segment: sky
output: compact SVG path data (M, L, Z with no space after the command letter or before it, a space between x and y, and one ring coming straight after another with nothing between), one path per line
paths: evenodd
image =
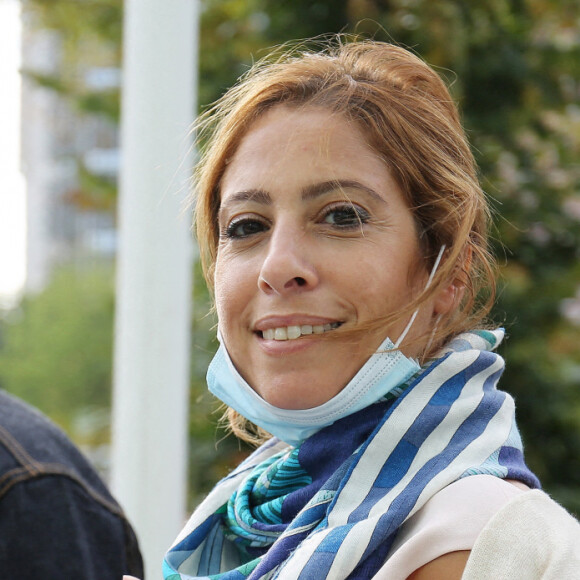
M20 33L19 4L18 0L0 0L0 182L0 307L10 302L23 286L25 275L25 191L23 178L19 170L20 160L20 79L18 71L20 63Z

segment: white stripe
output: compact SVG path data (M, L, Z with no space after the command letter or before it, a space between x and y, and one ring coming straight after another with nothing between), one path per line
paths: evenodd
M371 536L380 519L388 509L396 497L401 494L419 470L433 457L445 449L457 429L471 414L478 406L483 396L482 386L484 381L503 366L499 360L497 365L492 365L476 375L464 386L462 398L453 404L448 414L440 424L430 435L422 446L411 465L407 474L384 498L372 507L367 518L357 523L349 532L335 558L335 562L340 562L340 566L344 569L360 561L366 549ZM422 494L413 512L437 491L460 476L464 470L457 471L453 461L440 475L436 477L437 485L428 487L432 488L428 495ZM485 446L485 450L489 450L477 464L485 460L493 450L489 446ZM478 437L476 448L482 447ZM361 536L368 538L364 541Z
M299 576L307 563L325 537L330 533L330 529L324 529L308 537L301 543L299 547L286 561L281 571L277 577L281 580L296 580ZM327 577L321 575L319 580L323 580Z
M384 458L389 455L441 384L474 362L480 354L472 351L456 355L463 364L456 364L451 372L436 368L425 378L425 382L407 396L389 420L389 427L378 433L357 466L329 516L329 528L312 536L305 541L291 559L291 570L302 569L316 549L332 529L346 523L349 516L364 500L384 463ZM483 382L503 366L503 362L499 360L470 379L463 389L463 396L453 404L447 416L427 439L412 464L408 474L383 500L374 506L366 520L358 523L352 528L335 557L329 577L333 579L335 571L340 570L343 575L361 560L377 522L419 469L438 452L444 449L457 429L479 404L483 395L482 388ZM382 461L377 461L376 452ZM283 575L283 579L294 577Z
M472 377L463 387L462 394L452 405L448 413L436 428L432 431L418 451L407 472L401 480L387 495L374 505L369 515L382 514L388 510L392 502L407 486L423 466L435 456L445 450L459 427L475 410L480 403L484 395L483 384L486 379L503 367L503 361L496 361L492 365ZM462 471L456 478L454 474L448 474L452 481L461 475ZM494 450L485 444L484 448L490 450L486 457ZM449 467L443 470L446 474ZM475 440L480 440L480 436Z
M339 497L329 517L329 526L335 526L346 522L353 510L361 504L371 490L378 475L385 463L385 458L389 457L401 439L428 403L434 394L444 382L463 370L477 359L480 353L472 350L452 355L445 362L454 364L441 364L428 374L400 403L382 429L375 437L368 447Z
M404 479L381 501L374 505L366 519L356 523L350 530L334 558L328 577L334 578L347 576L361 560L376 526L392 502L405 488L416 473L434 456L445 449L457 429L479 405L484 395L483 384L487 378L502 368L503 363L500 359L470 379L464 387L462 397L452 405L450 412L424 443ZM513 414L513 401L507 396L502 405L482 434L473 441L440 473L430 480L421 494L410 515L416 512L430 498L444 487L459 478L468 467L481 464L493 451L504 443L511 429L511 418ZM316 534L317 547L328 534ZM346 523L346 520L333 522L335 526ZM309 554L313 554L316 548L312 546ZM487 442L485 446L481 445L482 440ZM357 503L353 509L361 505Z
M356 524L349 532L343 543L336 554L328 574L327 578L345 578L359 563L369 543L375 528L376 523L367 522L362 521Z
M512 397L506 394L506 398L498 411L490 421L483 433L462 451L448 467L454 478L453 481L460 477L468 468L479 465L485 461L491 453L503 445L509 435L513 422L515 405ZM449 478L445 470L430 480L424 489L409 517L414 513L429 499L438 491L450 483ZM480 445L482 441L486 442L485 446Z

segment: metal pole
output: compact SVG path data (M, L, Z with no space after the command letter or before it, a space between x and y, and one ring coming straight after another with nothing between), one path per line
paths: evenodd
M186 483L192 245L190 234L190 218L183 202L190 184L192 157L191 123L194 117L198 32L198 0L126 0L125 5L123 81L121 136L122 156L118 212L119 226L113 409L112 488L136 530L144 557L147 578L160 578L162 557L182 525L185 517Z

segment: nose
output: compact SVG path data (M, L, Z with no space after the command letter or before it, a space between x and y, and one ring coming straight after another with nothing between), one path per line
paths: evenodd
M280 226L273 229L267 248L267 252L261 267L258 282L259 289L268 294L276 294L281 295L298 291L307 291L317 286L319 279L318 271L313 262L312 257L314 249L307 241L304 232L297 228Z

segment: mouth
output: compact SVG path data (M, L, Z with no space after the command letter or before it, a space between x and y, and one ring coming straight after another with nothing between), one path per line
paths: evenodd
M333 330L341 326L342 322L333 322L322 325L296 325L271 328L257 332L258 335L265 340L271 340L280 341L295 340L303 336L315 334L323 334Z

